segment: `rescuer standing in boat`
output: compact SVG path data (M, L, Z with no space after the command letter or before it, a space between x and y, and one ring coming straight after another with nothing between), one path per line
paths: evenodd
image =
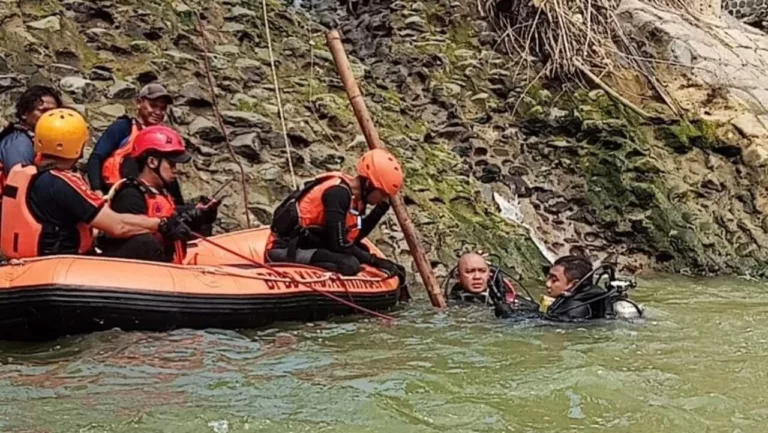
M363 263L383 270L391 275L399 275L403 280L406 272L401 265L372 255L361 242L373 230L390 207L389 198L397 193L403 186L404 174L399 163L393 155L382 149L373 149L364 154L357 164L357 174L352 176L339 172L324 173L307 183L303 189L293 192L275 210L271 228L272 232L267 244L267 259L272 262L290 262L320 267L347 276L355 275L360 272ZM366 205L374 205L373 209L366 215Z
M87 123L79 113L70 109L54 109L43 114L35 127L34 148L38 156L33 166L18 165L11 169L3 191L2 227L0 231L0 248L4 256L11 259L60 254L84 254L92 251L93 244L92 227L100 230L115 238L127 238L145 233L159 232L171 236L184 227L179 218L151 218L146 216L116 213L104 204L104 200L92 190L81 176L72 170L81 157L83 148L90 138Z
M116 119L104 132L99 138L90 155L87 165L87 175L89 183L94 190L105 194L121 179L127 177L134 177L138 176L138 170L130 158L135 137L143 128L163 124L168 108L174 100L164 86L156 82L144 86L139 92L136 102L136 117L122 116ZM169 189L178 205L183 201L178 183L174 182Z
M176 182L176 165L190 162L192 156L186 151L182 137L171 128L161 125L148 127L139 132L134 139L131 157L135 162L140 174L136 177L131 177L120 180L111 190L108 197L111 209L121 214L146 215L150 217L179 219L187 226L199 233L210 234L211 226L217 217L217 209L220 202L203 197L197 205L191 206L177 207L169 191L169 186ZM190 229L165 233L146 233L127 238L115 238L107 235L99 239L99 247L106 256L163 262L181 261L186 247L185 242L191 238Z

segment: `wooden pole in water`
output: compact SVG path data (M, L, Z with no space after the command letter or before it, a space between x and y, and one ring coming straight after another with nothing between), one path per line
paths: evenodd
M340 76L356 117L370 149L385 148L380 138L355 79L338 31L334 30L327 34L327 43L332 54ZM446 307L445 299L419 240L417 230L409 216L402 197L399 193L390 199L400 226L427 291L433 306L442 309Z

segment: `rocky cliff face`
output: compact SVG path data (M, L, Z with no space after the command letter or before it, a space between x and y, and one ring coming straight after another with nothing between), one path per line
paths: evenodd
M97 135L117 116L130 111L139 86L159 78L177 96L169 121L183 133L195 155L194 163L185 169L184 188L186 195L211 192L238 175L238 168L227 152L222 134L215 122L203 66L203 41L197 29L194 11L199 11L211 45L209 56L217 83L216 94L238 159L246 168L251 220L268 225L273 206L293 188L281 132L262 17L261 1L229 0L198 5L176 1L67 1L3 2L0 6L0 98L10 120L13 101L28 83L55 84L87 116ZM357 19L337 4L318 6L311 17L308 12L271 0L267 5L296 179L300 182L322 171L351 168L366 148L324 42L324 33L330 26L343 25L348 37L361 42L351 50L353 67L366 93L369 107L381 129L380 133L405 163L408 176L407 201L435 265L453 262L461 249L480 248L500 253L524 278L536 276L543 258L521 229L504 221L483 197L478 182L469 177L464 160L441 141L471 135L471 129L454 101L464 92L464 83L450 83L447 73L455 60L467 61L480 54L468 29L450 30L448 15L441 18L446 33L423 43L418 41L429 29L427 12L438 18L438 11L401 3ZM221 211L221 230L240 228L245 222L238 181L225 188L232 193ZM408 253L393 216L377 236L378 244L401 260L408 260ZM450 48L450 58L432 53ZM447 76L437 84L430 77L443 74ZM480 116L484 102L475 98Z
M324 31L338 26L346 39L353 66L382 137L403 160L408 174L406 201L438 270L444 270L463 248L497 251L524 278L535 278L544 260L524 227L503 220L497 202L518 200L523 219L559 255L579 248L599 258L614 257L630 269L651 268L669 271L762 273L767 226L754 182L760 172L743 164L743 149L726 135L739 133L711 121L673 122L663 126L645 124L601 93L563 85L525 86L518 75L520 61L495 50L498 37L473 1L359 2L268 2L269 18L294 165L299 182L323 170L350 168L365 146L324 42ZM195 162L185 170L185 193L211 193L239 172L214 121L202 61L202 42L193 12L199 10L212 46L209 55L218 84L217 96L239 160L246 166L251 216L267 225L273 207L292 187L273 89L260 0L225 0L198 5L179 1L63 1L19 2L0 0L0 98L9 115L12 100L27 83L54 83L85 111L97 132L130 107L139 85L158 78L179 95L170 120L183 132L195 154ZM221 230L230 230L245 224L237 181L226 188L233 193L222 210ZM409 257L393 216L376 238L380 246L403 261Z

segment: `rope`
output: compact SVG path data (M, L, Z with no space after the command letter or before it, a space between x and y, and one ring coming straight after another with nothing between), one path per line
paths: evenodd
M384 281L392 277L383 277L379 278L369 277L346 277L331 273L323 273L321 277L313 278L302 278L291 276L281 278L268 275L255 274L231 268L211 268L207 266L201 266L201 272L215 273L218 275L228 275L240 277L246 277L259 280L286 283L294 283L296 282L308 284L314 284L333 280L342 281L352 281L369 282L378 283Z
M283 107L281 99L280 90L275 63L269 27L269 20L266 0L262 0L265 30L267 41L273 79L280 120L287 154L288 163L292 181L293 188L297 190L297 183L292 162L290 142L288 138Z
M233 160L239 168L246 224L246 228L250 228L249 202L248 197L248 191L244 167L237 157L231 143L221 115L218 106L215 90L215 81L211 70L209 56L208 40L206 35L198 12L195 13L198 29L201 35L203 43L204 59L204 64L211 95L213 111L224 137L229 152Z
M309 92L308 96L309 108L315 120L315 123L310 122L310 126L315 125L325 134L328 139L338 147L340 145L336 138L332 136L319 117L315 110L314 99L314 70L315 66L314 55L314 43L312 31L312 27L314 10L314 0L310 0L309 11L307 15L307 33L309 48L310 64L309 87Z
M197 233L192 233L195 237L220 249L248 262L258 267L264 268L290 280L290 281L303 286L311 290L349 307L381 319L390 324L395 321L394 317L368 309L357 304L334 295L320 290L303 283L295 279L291 276L283 273L272 267L258 262L249 257L243 255Z

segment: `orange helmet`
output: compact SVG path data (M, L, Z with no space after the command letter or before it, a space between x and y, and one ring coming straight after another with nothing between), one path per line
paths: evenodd
M400 165L396 158L386 150L380 149L374 149L365 153L358 162L357 169L358 175L368 179L373 187L383 191L391 197L398 193L402 186L404 181L404 174Z
M41 116L35 127L34 148L36 153L67 159L79 159L83 148L90 139L87 122L76 110L60 108L48 111Z

